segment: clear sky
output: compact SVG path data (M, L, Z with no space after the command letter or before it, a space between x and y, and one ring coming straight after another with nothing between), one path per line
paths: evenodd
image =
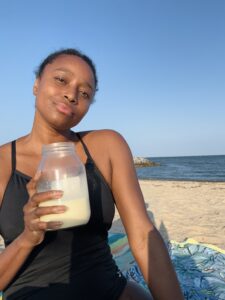
M127 139L134 156L149 156L216 155L225 153L225 0L219 0L67 0L41 0L37 1L25 0L0 1L0 83L1 104L0 115L0 145L29 132L31 128L34 111L34 98L32 91L35 69L46 55L61 48L75 47L83 51L93 59L96 65L99 79L99 89L95 101L88 114L75 130L110 128L118 131Z

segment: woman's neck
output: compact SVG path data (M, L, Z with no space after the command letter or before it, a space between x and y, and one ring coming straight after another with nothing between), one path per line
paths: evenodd
M50 127L46 124L34 120L33 126L28 138L30 142L34 142L35 144L39 143L40 145L52 143L57 142L63 142L76 140L76 136L74 132L73 131L69 129L63 130L60 131Z

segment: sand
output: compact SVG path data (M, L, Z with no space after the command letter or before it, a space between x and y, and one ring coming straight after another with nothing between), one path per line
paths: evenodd
M221 183L185 181L179 181L139 180L144 197L149 216L162 235L165 241L170 240L175 240L179 242L183 241L187 238L193 238L199 242L212 244L225 250L225 182ZM116 213L111 231L116 232L124 232L118 213Z
M212 244L225 250L225 182L206 182L184 181L178 181L140 180L139 182L143 193L146 205L149 216L162 235L165 241L170 240L175 240L179 242L183 241L187 238L192 238L202 243ZM117 211L111 231L116 232L124 232Z

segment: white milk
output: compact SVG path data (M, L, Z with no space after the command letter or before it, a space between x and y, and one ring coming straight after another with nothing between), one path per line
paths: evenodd
M49 206L62 204L67 206L67 211L63 213L46 215L41 217L40 220L45 222L56 221L62 221L63 223L64 224L60 227L63 228L71 227L87 223L89 219L90 215L89 203L88 203L87 199L83 198L84 199L67 200L65 201L62 199L60 204L58 200L50 200L43 203L39 206Z
M41 217L40 220L45 222L56 221L62 221L63 225L59 228L66 228L80 225L85 224L89 221L90 215L90 208L88 191L86 178L85 174L73 177L69 177L62 180L56 181L50 183L50 190L62 190L64 193L62 198L58 199L50 200L42 202L39 206L41 207L57 205L66 205L67 209L64 213L56 214L52 214L46 215ZM41 188L41 185L38 189L38 192L46 191Z

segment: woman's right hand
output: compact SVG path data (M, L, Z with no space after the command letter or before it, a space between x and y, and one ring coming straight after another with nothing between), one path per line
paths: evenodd
M21 240L22 238L23 246L33 247L41 243L43 240L47 229L56 230L60 228L63 222L46 222L40 221L40 217L44 215L62 213L66 210L66 206L57 206L39 207L40 203L48 200L61 198L64 192L60 191L52 191L37 193L36 189L37 183L40 177L40 173L36 173L36 174L30 181L27 185L27 190L29 195L29 199L25 206L23 210L24 214L24 230L20 237Z

